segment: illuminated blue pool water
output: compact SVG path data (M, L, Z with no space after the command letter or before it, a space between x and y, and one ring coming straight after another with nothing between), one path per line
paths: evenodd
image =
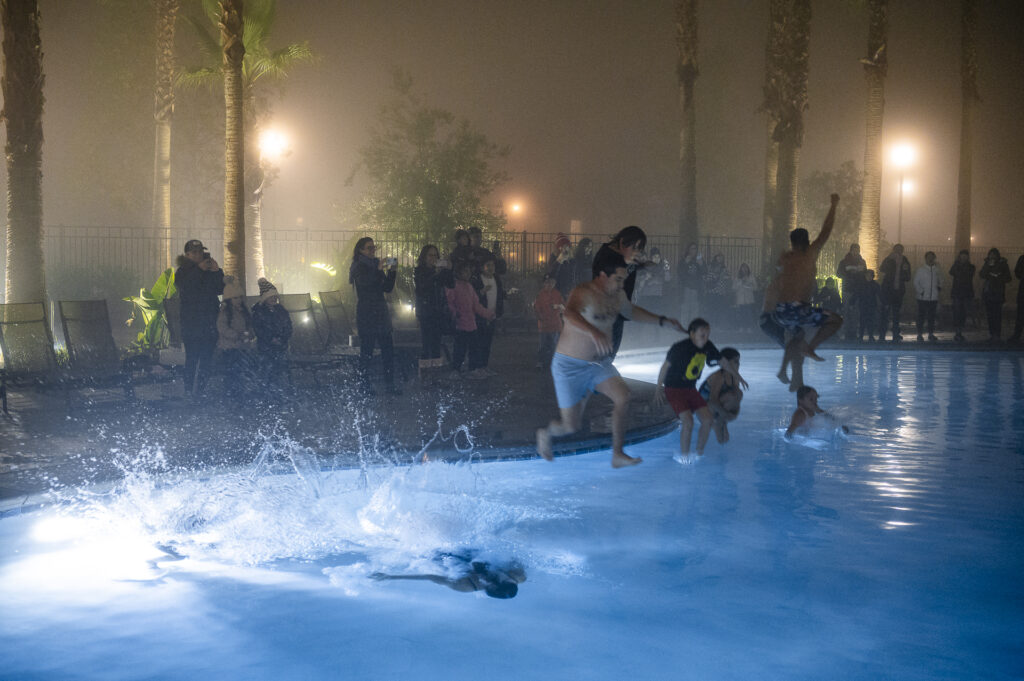
M849 440L787 442L780 437L795 400L773 377L778 352L744 352L742 370L752 386L728 446L709 444L705 458L688 467L673 463L677 433L631 448L646 460L635 469L612 471L607 451L560 459L371 470L270 476L262 466L207 480L182 479L158 486L144 466L109 496L82 497L62 514L32 513L0 520L0 679L926 679L1021 678L1024 673L1024 363L1020 355L949 353L847 353L808 369L807 380L852 430ZM528 573L515 598L499 600L422 581L375 581L370 573L437 573L434 551L469 547L495 563L515 559ZM622 365L625 374L652 376L659 358Z

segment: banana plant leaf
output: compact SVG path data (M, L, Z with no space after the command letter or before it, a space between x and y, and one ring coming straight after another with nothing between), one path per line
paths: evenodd
M143 327L136 339L130 346L130 351L141 352L152 352L167 347L169 335L166 318L165 301L176 294L173 268L167 268L150 289L142 288L138 296L129 296L123 299L134 304L132 317L125 322L130 326L137 320L141 320Z

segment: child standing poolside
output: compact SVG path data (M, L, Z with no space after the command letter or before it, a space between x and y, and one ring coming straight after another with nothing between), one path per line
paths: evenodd
M730 437L727 423L737 418L742 398L742 393L737 380L740 362L740 353L734 348L728 347L721 350L719 362L721 369L711 375L702 383L699 392L706 402L713 418L712 427L720 444L728 443Z
M689 338L674 344L669 350L660 371L655 396L657 404L666 399L681 421L680 453L672 458L681 463L689 463L689 452L693 426L693 413L696 413L701 422L697 444L697 454L702 455L711 429L713 417L705 400L696 389L696 385L706 364L717 365L721 358L720 352L709 340L710 324L702 318L695 318L688 327ZM729 368L723 367L745 388L749 387L745 380L736 372L731 370L731 362Z
M536 369L549 369L563 326L561 315L565 308L565 302L560 293L555 286L556 281L553 275L545 274L541 290L534 301L533 307L537 317L537 324L539 335L539 345Z

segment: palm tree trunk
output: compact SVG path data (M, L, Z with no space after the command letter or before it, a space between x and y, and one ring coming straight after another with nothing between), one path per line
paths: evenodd
M247 104L244 111L245 123L245 181L247 240L247 271L256 279L266 276L264 262L262 227L262 202L265 176L261 162L256 119L257 111L254 94L251 86L246 89Z
M7 199L8 207L7 251L5 283L6 303L46 301L43 244L42 195L43 91L44 79L39 25L40 17L36 0L0 0L0 20L3 26L3 43L4 69L1 83L4 102L2 115L7 131L6 155L8 178Z
M676 7L676 38L678 55L677 72L679 87L679 100L681 113L680 148L679 156L681 179L680 191L681 197L681 208L679 228L680 242L683 248L698 237L698 226L696 188L696 122L694 98L694 86L699 73L697 62L697 0L679 0Z
M788 233L796 228L799 163L803 137L803 113L807 106L807 90L811 13L810 0L774 0L770 4L771 23L769 68L766 86L766 107L776 122L770 139L778 145L775 190L772 202L772 220L771 237L766 246L772 261L786 249Z
M242 63L245 51L243 43L242 0L220 0L220 24L223 61L226 127L225 138L224 271L240 282L245 282L245 220L244 152L243 91Z
M970 248L971 238L972 160L972 120L974 104L980 99L977 89L977 63L976 40L977 13L975 0L962 0L962 40L961 55L962 109L960 151L958 178L958 201L954 241L957 252Z
M864 65L867 84L865 152L864 161L864 176L859 236L862 255L869 269L877 269L881 238L880 215L881 184L883 165L882 134L884 107L884 83L887 67L887 10L888 0L869 0L869 18L868 57L861 60Z
M778 163L778 144L773 138L774 129L778 122L769 116L767 125L766 144L764 198L762 244L762 266L761 273L765 275L773 274L774 261L772 257L770 246L772 242L774 205L775 196L777 189Z
M171 189L170 178L171 128L174 100L173 86L175 65L174 54L174 40L176 16L181 0L156 0L157 26L155 101L154 115L156 124L155 135L153 208L152 223L160 241L161 260L166 268L171 266L174 251L171 242Z

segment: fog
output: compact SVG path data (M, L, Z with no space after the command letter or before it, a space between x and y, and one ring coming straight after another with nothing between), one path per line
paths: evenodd
M280 0L271 47L308 39L320 63L297 67L273 105L275 125L289 133L293 150L264 198L265 227L337 228L363 187L345 185L396 67L407 69L425 100L465 118L511 152L505 166L512 180L493 197L493 203L519 201L525 208L511 228L547 231L568 230L570 220L580 219L586 232L609 232L636 223L655 233L673 233L678 216L678 125L673 2L437 0L419 3ZM41 0L46 104L44 122L44 222L49 225L149 225L152 178L153 27L148 2L119 19L138 32L111 25L110 17L123 10L124 0ZM698 202L701 233L758 236L761 223L766 118L760 113L768 1L706 0L700 5L700 76L697 82ZM944 244L954 229L960 128L959 3L954 0L904 0L891 3L885 122L886 145L909 139L921 150L917 166L908 173L917 189L904 200L904 242ZM1019 216L1024 212L1024 133L1018 117L1024 106L1024 10L1017 0L979 2L979 103L975 118L973 221L977 244L1012 245L1020 242ZM836 169L845 160L863 163L865 85L860 58L866 55L867 11L854 1L828 0L813 3L809 95L800 175ZM173 199L176 225L218 225L222 186L197 183L179 146L190 128L222 126L222 111L196 109L194 93L179 95L175 113ZM883 178L882 227L895 234L898 178L889 170ZM189 25L178 22L179 63L196 64ZM216 158L222 158L222 144L211 134ZM196 12L188 1L181 13Z

